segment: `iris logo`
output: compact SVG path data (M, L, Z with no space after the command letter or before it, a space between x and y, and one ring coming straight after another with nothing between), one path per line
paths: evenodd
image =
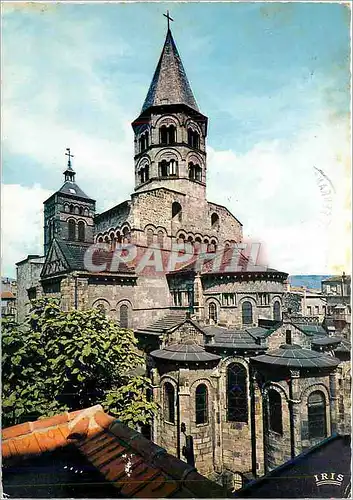
M327 485L332 485L341 486L344 478L344 474L338 474L331 472L333 473L323 473L314 475L316 486Z

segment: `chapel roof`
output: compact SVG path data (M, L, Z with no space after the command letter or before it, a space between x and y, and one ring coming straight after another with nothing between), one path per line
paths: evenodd
M207 352L204 348L197 344L185 342L180 344L175 344L167 346L162 349L155 350L150 353L151 356L156 359L177 362L204 362L217 361L221 359L220 356Z
M261 355L251 358L251 361L264 365L271 365L280 367L313 369L320 368L335 368L340 362L340 360L334 357L320 353L316 351L302 348L298 345L292 344L284 344L278 348Z
M142 108L142 112L153 106L176 104L183 104L199 112L199 109L192 91L170 29L168 29L163 49Z
M110 415L105 414L100 404L89 408L21 424L2 430L2 455L3 477L18 471L19 463L23 464L26 460L61 449L68 449L71 445L73 452L77 451L90 464L92 473L99 471L102 486L107 483L111 484L114 496L121 498L155 498L178 497L189 498L220 497L225 496L223 489L197 472L193 467L167 453L165 449L158 446ZM7 486L10 497L13 481Z

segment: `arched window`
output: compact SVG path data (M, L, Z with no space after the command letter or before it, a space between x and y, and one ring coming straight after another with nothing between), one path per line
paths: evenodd
M307 404L308 412L308 429L309 439L316 438L326 438L326 405L325 396L322 391L314 391L309 395Z
M78 224L78 241L85 241L85 223L83 221L79 221Z
M282 415L282 402L280 393L278 391L271 389L268 393L268 398L269 420L269 426L270 430L282 435L283 434Z
M172 217L173 219L176 218L180 221L181 221L182 213L182 209L181 205L177 202L173 202L172 207Z
M157 234L157 238L158 244L160 248L163 248L164 242L164 235L163 231L159 230Z
M199 134L195 131L194 131L190 128L188 128L188 145L191 147L199 149Z
M198 165L196 165L195 168L195 180L199 181L200 183L202 180L202 170L200 166Z
M130 231L128 227L125 227L122 232L123 232L123 242L125 243L129 243L130 241Z
M194 180L195 176L195 172L194 165L192 162L189 162L188 169L189 169L188 172L189 178L190 180Z
M176 176L177 174L177 164L176 160L172 159L171 159L169 163L169 175L172 176Z
M195 400L196 420L196 424L204 424L208 422L208 397L207 388L205 384L201 384L197 386L195 393Z
M68 221L68 238L70 241L74 241L76 238L76 225L75 221L71 219L71 220Z
M215 322L213 323L217 323L217 307L215 303L211 302L209 305L209 320Z
M168 144L174 144L176 141L176 130L175 126L171 125L168 128Z
M164 125L160 127L160 143L163 144L168 144L168 138L167 127Z
M276 321L281 321L281 308L280 303L279 301L275 301L273 305L273 319Z
M219 225L219 217L217 213L213 213L211 216L211 227L214 229L218 229Z
M249 301L245 301L242 305L242 321L243 325L248 324L252 324L253 322L253 316L252 305Z
M162 160L159 165L160 167L160 176L165 177L169 176L168 175L168 166L169 166L167 161L166 160Z
M231 363L227 369L227 420L237 422L248 422L248 408L247 385L247 375L245 367L237 363Z
M147 229L147 245L151 245L153 242L153 230L151 229Z
M74 213L74 207L71 203L69 207L69 212L72 213Z
M124 304L120 306L120 327L123 328L128 328L129 324L128 310L128 306L125 304Z
M107 307L102 303L98 303L95 307L99 312L99 313L105 317L107 314Z
M168 382L167 381L164 385L164 416L165 420L171 423L175 423L175 392L174 388L172 384Z

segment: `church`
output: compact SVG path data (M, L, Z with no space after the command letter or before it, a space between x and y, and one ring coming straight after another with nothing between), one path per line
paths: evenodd
M17 264L18 298L18 320L22 321L28 307L28 300L41 296L60 297L63 310L98 308L122 327L134 330L146 360L146 369L154 384L151 398L159 404L160 410L151 428L150 438L170 453L186 461L209 478L238 489L251 479L261 476L336 432L350 433L350 349L345 340L320 324L318 318L295 315L286 309L287 273L254 265L249 255L241 254L237 266L231 266L235 249L243 247L243 225L226 207L206 200L207 164L206 145L208 118L199 110L168 23L164 46L139 116L133 121L135 186L130 198L102 213L96 215L96 201L80 189L72 163L71 151L67 149L68 163L64 175L64 184L44 202L44 256L31 255ZM148 262L142 269L140 263L149 248L158 250L161 262L165 263L176 247L179 258L179 265L154 272ZM115 268L106 262L123 246L136 248L136 254ZM95 253L95 267L87 266L87 257L93 248L99 249Z

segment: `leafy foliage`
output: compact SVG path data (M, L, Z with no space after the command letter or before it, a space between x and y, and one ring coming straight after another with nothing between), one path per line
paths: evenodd
M104 317L103 313L95 309L84 311L75 310L67 312L61 312L58 299L41 298L32 302L29 316L25 325L20 326L13 322L2 321L2 383L3 389L2 410L3 427L24 421L52 415L66 410L70 411L91 406L100 403L106 411L133 426L149 423L157 409L155 404L148 399L150 381L146 377L132 374L144 362L136 347L137 342L131 330L120 329L115 322Z

